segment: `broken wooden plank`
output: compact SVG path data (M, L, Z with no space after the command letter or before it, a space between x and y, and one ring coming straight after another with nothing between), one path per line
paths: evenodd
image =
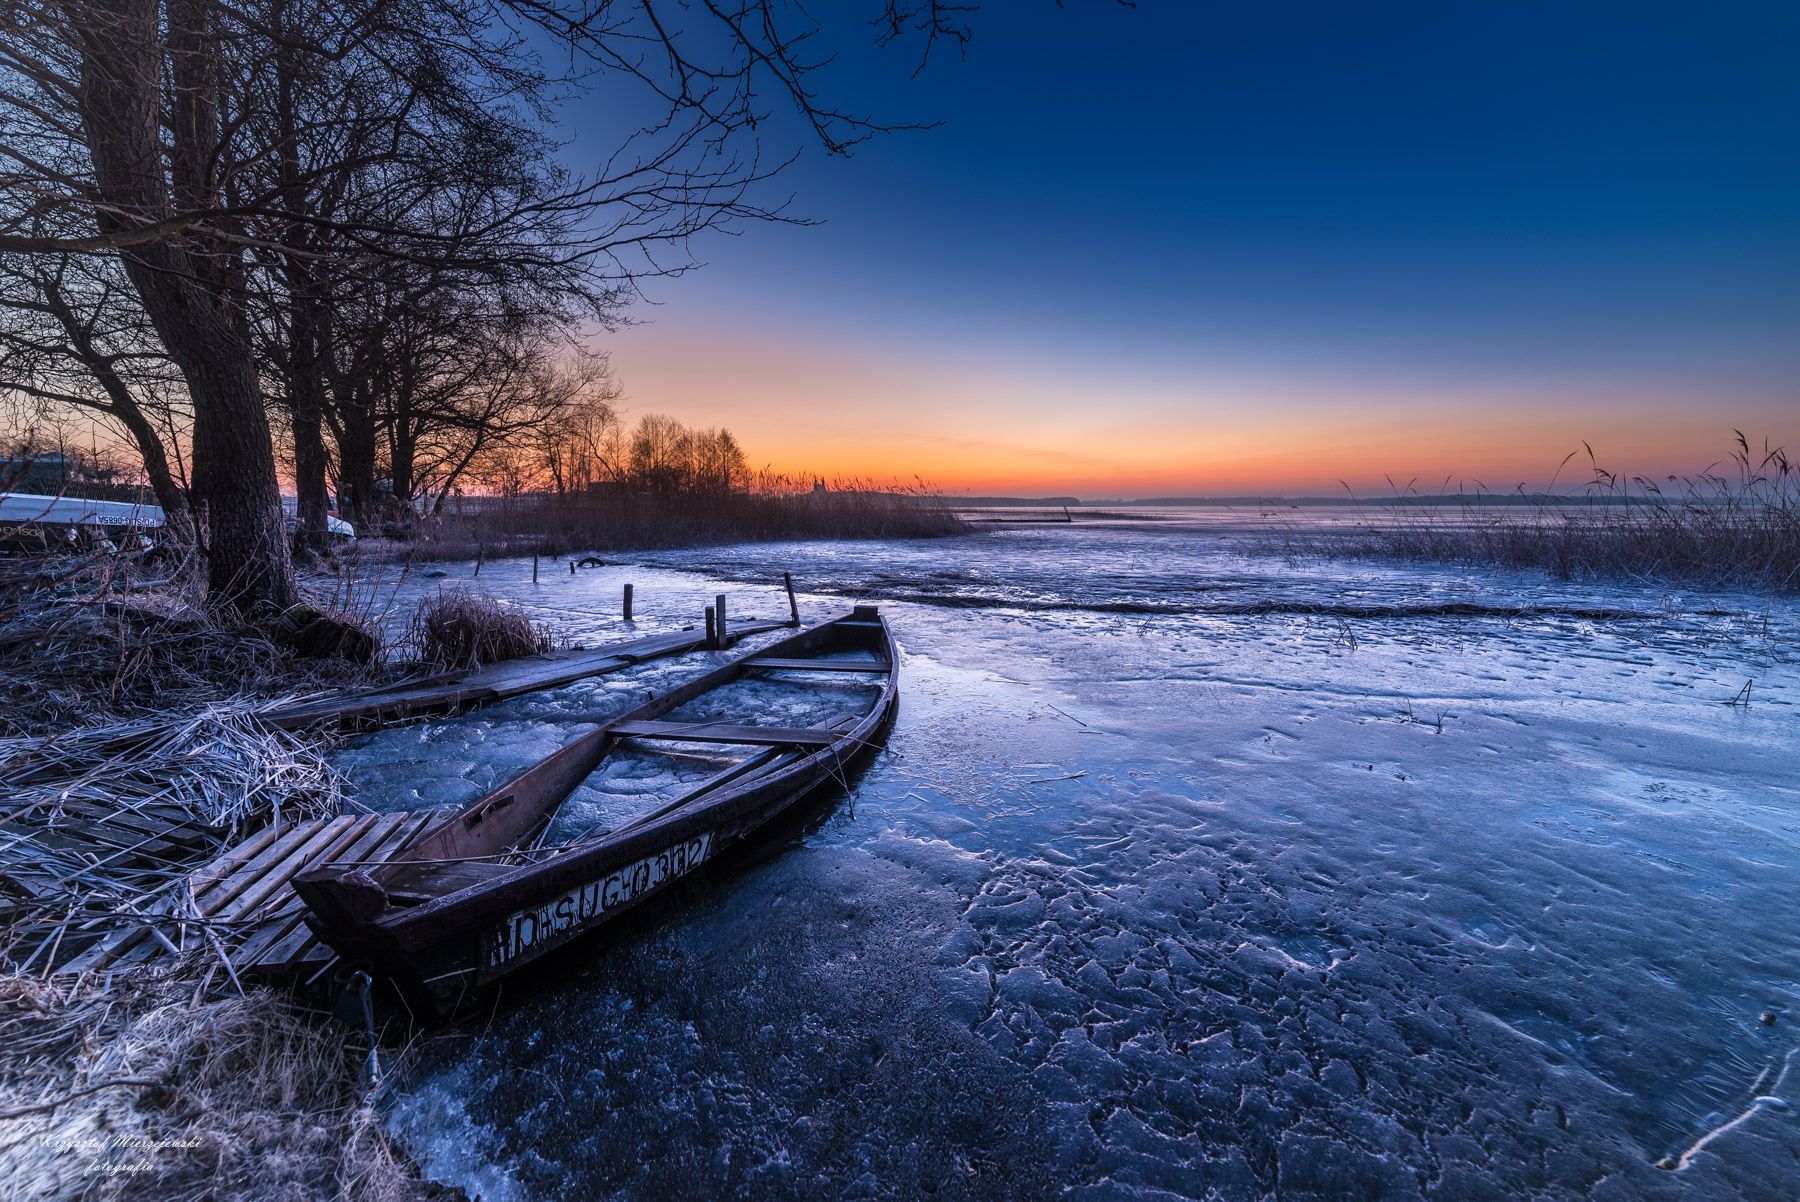
M264 877L273 868L285 860L293 851L316 835L329 819L313 819L288 826L254 856L218 880L209 891L205 903L200 903L203 913L218 914L240 895Z
M303 922L304 907L290 889L286 895L277 894L276 903L266 922L244 941L238 953L239 968L265 975L278 974L296 962L313 938ZM303 865L301 871L336 862L363 860L399 854L436 815L431 811L367 816L373 820L360 829L353 840L340 840Z
M209 887L232 873L241 865L260 852L281 835L286 828L279 824L272 823L252 835L243 842L225 852L211 863L195 871L190 878L195 898Z

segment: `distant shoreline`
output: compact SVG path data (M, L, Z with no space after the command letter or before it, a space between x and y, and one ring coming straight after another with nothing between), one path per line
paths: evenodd
M1398 508L1455 507L1472 508L1529 507L1567 507L1676 506L1707 502L1693 497L1625 497L1599 494L1503 493L1413 495L1394 497L1316 497L1312 496L1168 497L1133 499L1105 498L1086 500L1074 498L961 497L946 495L935 498L951 509L1022 508L1250 508L1355 508L1371 506ZM1718 503L1728 503L1727 498L1719 497Z

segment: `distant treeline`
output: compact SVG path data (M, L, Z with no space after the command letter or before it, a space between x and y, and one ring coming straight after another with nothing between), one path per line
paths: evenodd
M829 489L817 480L758 473L742 487L720 488L701 480L688 486L658 487L632 481L600 481L585 490L538 492L479 498L479 509L459 515L455 510L421 521L405 549L408 558L441 560L503 555L602 552L741 542L813 539L932 538L964 533L973 528L927 492L873 488L862 482Z

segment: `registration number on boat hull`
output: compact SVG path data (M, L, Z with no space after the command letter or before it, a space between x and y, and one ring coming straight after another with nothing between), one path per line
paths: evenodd
M683 841L624 866L597 880L578 885L539 904L518 910L501 921L489 933L486 965L490 969L542 950L573 935L607 915L693 871L706 860L712 843L711 831Z

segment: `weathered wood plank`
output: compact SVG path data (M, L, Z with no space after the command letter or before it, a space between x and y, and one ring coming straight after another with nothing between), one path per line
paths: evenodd
M267 925L257 930L239 949L236 963L240 971L253 971L260 975L280 975L303 959L315 940L303 922L304 907L291 891L280 900ZM342 841L305 863L301 871L331 863L386 858L400 854L436 815L431 811L369 816L377 820L363 827L352 841Z
M272 824L263 828L207 865L195 871L190 877L196 901L200 895L230 875L277 839L287 828Z
M620 737L753 745L778 745L827 746L838 741L841 735L820 728L761 726L715 722L684 722L641 720L614 723L607 729Z
M328 819L314 826L305 838L293 841L285 852L252 884L227 901L214 912L221 921L252 917L259 906L287 886L293 876L311 862L342 834L346 825L363 821L362 817Z
M867 661L833 660L775 657L759 657L747 661L746 667L764 669L784 669L835 672L852 672L886 674L891 668L886 661L871 660Z
M488 704L525 693L564 685L590 676L606 674L649 659L700 649L706 641L703 632L680 631L633 639L588 650L556 653L502 662L480 668L439 675L389 688L338 698L328 698L264 712L264 720L286 729L375 721ZM733 630L734 639L781 628L785 624L771 621L744 622Z
M217 915L287 858L294 850L315 836L330 819L312 819L288 826L249 860L237 866L214 883L201 907L204 913Z

